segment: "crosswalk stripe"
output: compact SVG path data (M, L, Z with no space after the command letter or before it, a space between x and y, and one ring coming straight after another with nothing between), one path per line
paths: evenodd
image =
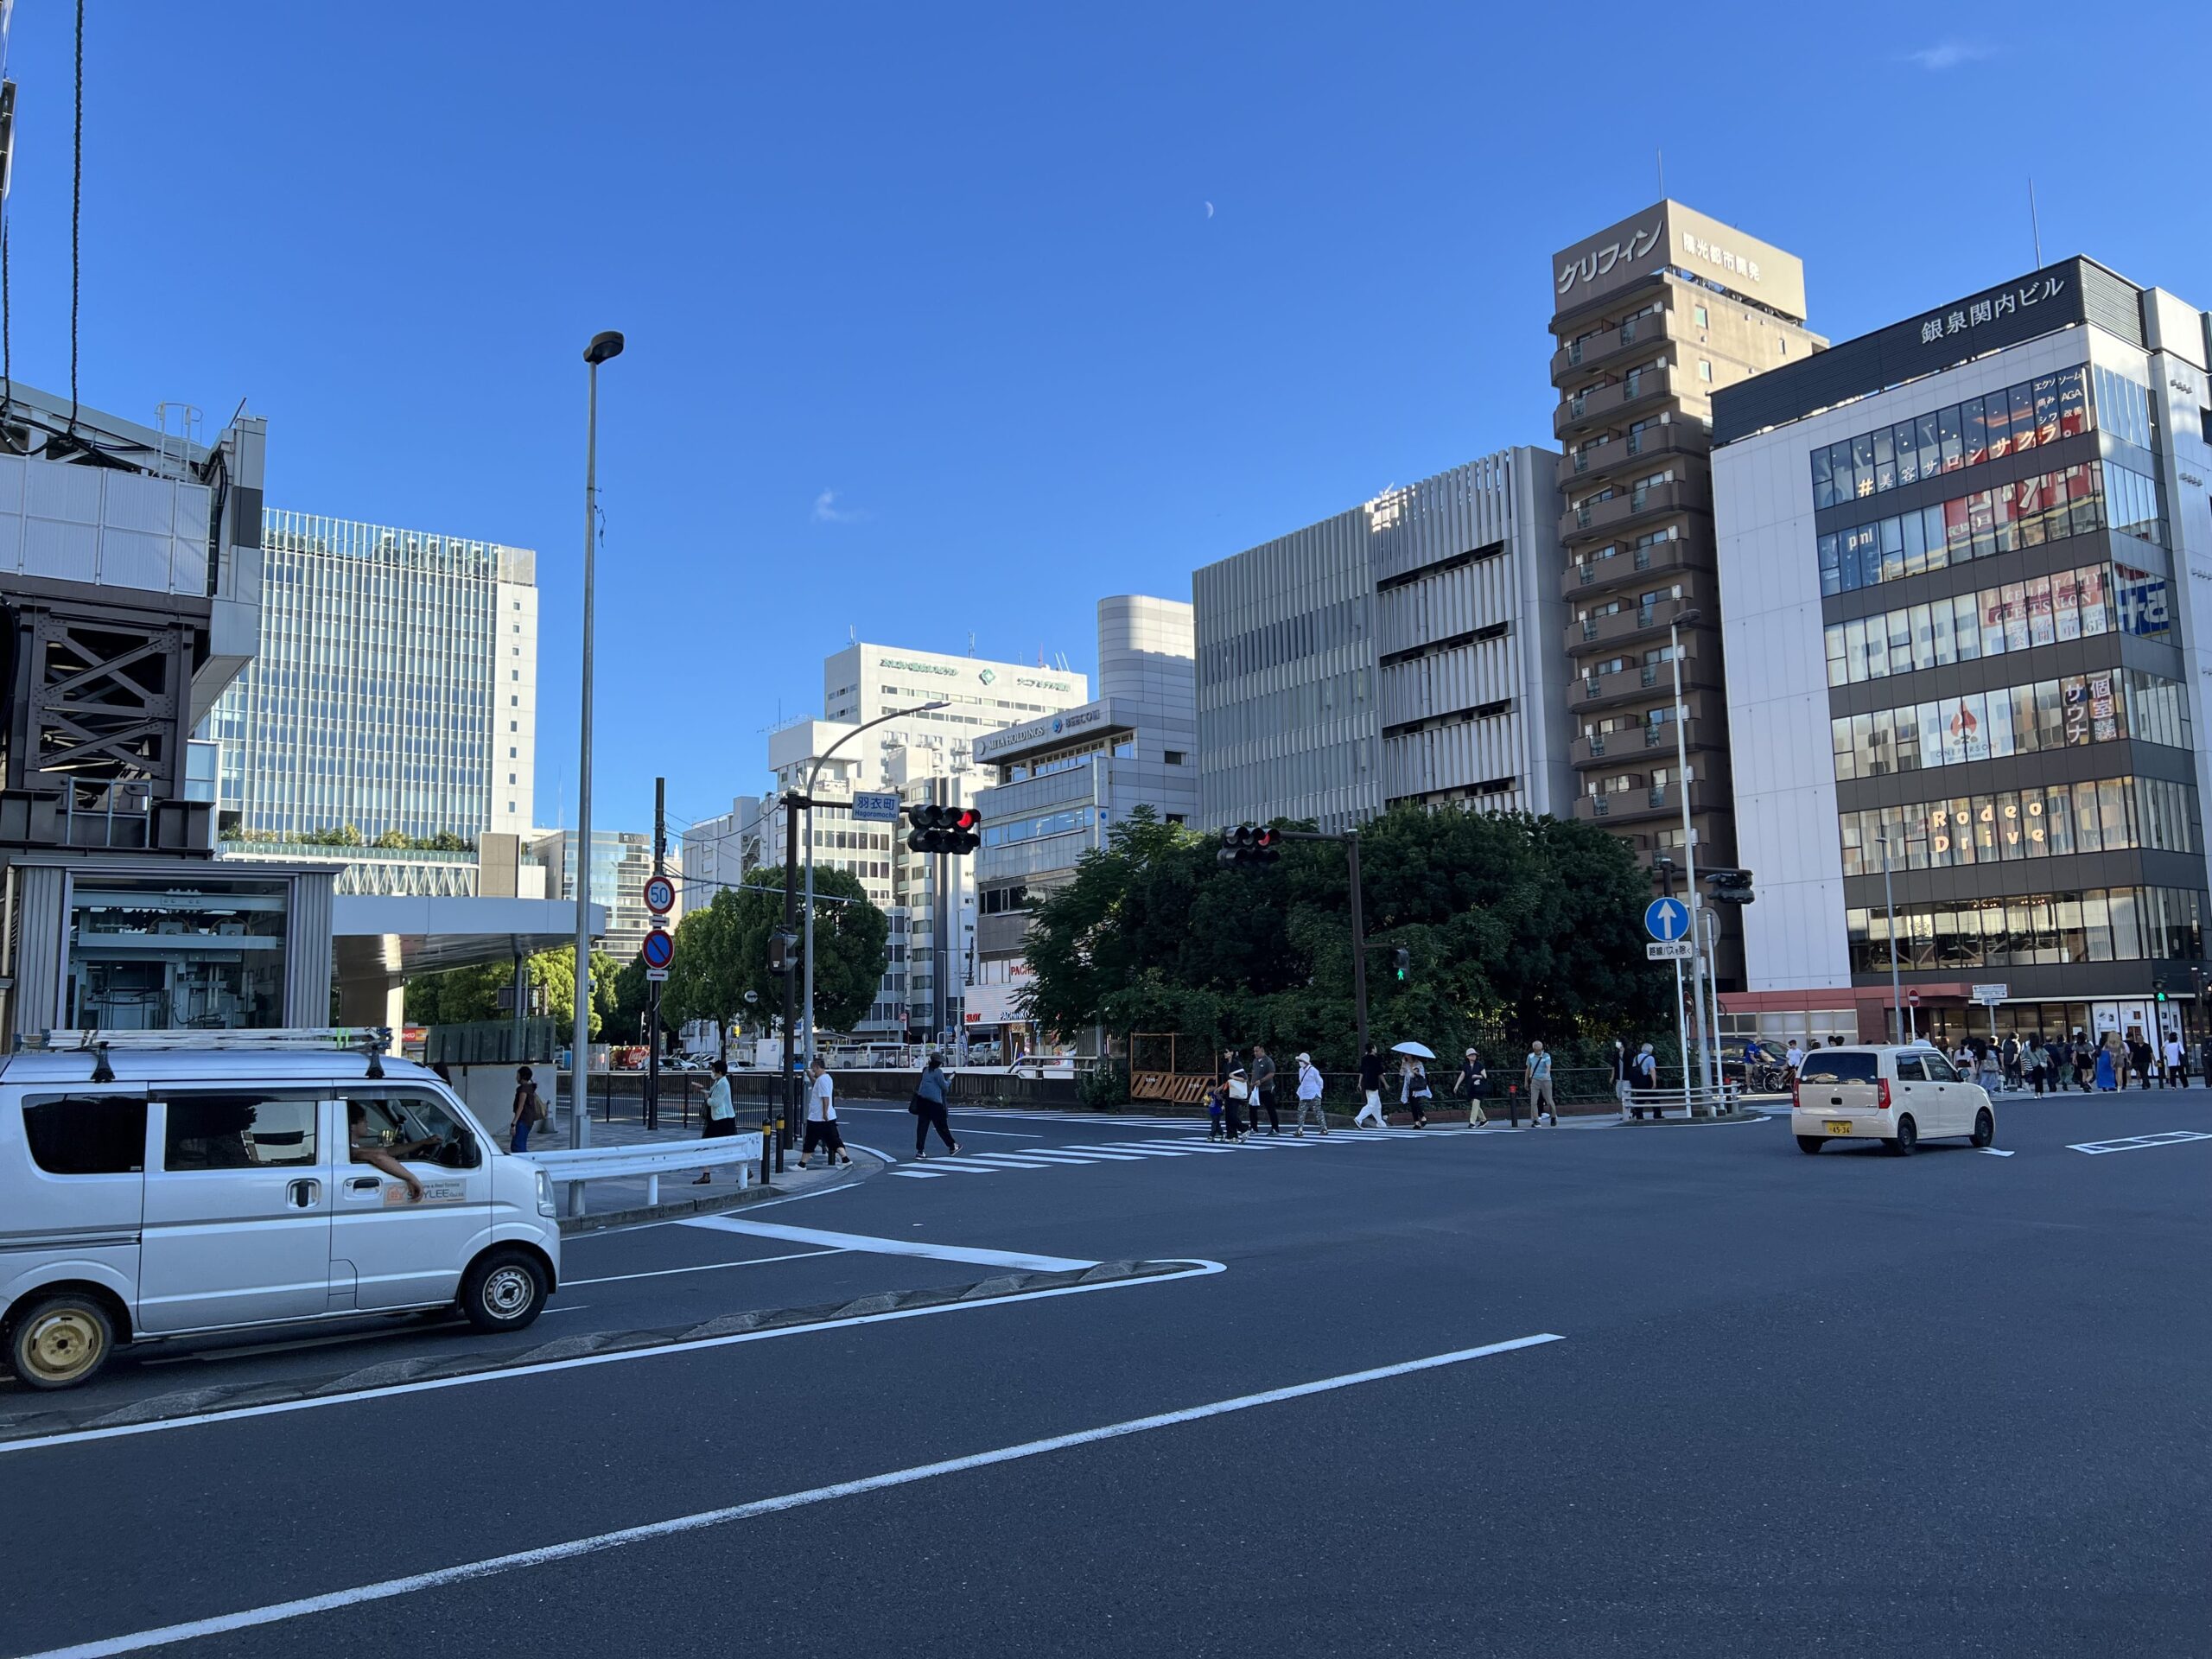
M1001 1172L1010 1166L994 1163L979 1162L969 1159L932 1158L930 1161L932 1167L953 1173L966 1173ZM1046 1167L1041 1165L1026 1165L1014 1167Z
M1172 1150L1128 1144L1113 1147L1094 1147L1077 1144L1074 1149L1094 1153L1105 1156L1135 1159L1154 1158L1179 1158L1188 1154L1183 1149Z
M985 1163L993 1166L1021 1168L1052 1167L1052 1163L1034 1154L1026 1153L1020 1155L992 1154L964 1154L965 1161Z
M907 1168L894 1168L889 1173L904 1178L932 1179L942 1178L944 1172Z

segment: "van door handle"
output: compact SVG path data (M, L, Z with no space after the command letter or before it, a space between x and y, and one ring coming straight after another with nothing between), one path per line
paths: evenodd
M313 1179L298 1179L291 1181L287 1187L288 1204L292 1207L302 1210L311 1208L321 1199L321 1182Z
M350 1193L372 1193L381 1190L382 1181L377 1177L349 1178L346 1184L346 1190Z

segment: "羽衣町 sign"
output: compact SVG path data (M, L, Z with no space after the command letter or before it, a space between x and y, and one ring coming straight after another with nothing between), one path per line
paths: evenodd
M897 823L899 817L899 798L895 791L855 791L851 798L851 814L857 822Z

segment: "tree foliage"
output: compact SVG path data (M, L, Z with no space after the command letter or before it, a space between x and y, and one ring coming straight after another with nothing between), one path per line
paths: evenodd
M1562 1041L1653 1027L1669 1007L1668 982L1644 957L1639 918L1651 890L1631 851L1593 826L1532 816L1404 807L1362 828L1360 847L1368 948L1370 1033L1382 1046L1412 1038L1449 1055L1467 1042ZM1026 997L1029 1014L1049 1028L1070 1032L1101 1021L1116 1032L1178 1032L1217 1045L1263 1041L1344 1068L1357 1058L1346 850L1335 843L1288 842L1274 866L1221 865L1215 842L1139 809L1038 910L1024 951L1036 977ZM1408 950L1412 970L1402 986L1389 973L1393 951Z
M782 925L781 868L749 871L741 887L720 889L708 906L685 913L677 929L675 954L664 997L664 1016L673 1023L700 1019L716 1021L725 1035L746 1018L764 1027L782 1007L783 984L767 968L770 936ZM888 919L868 898L860 880L846 871L816 869L815 992L817 1024L822 1029L849 1029L865 1016L875 998L886 965ZM757 995L751 1006L742 1000L747 989Z
M512 1014L498 1007L498 993L514 983L512 963L491 963L416 977L405 988L405 1016L412 1024L439 1025L505 1019ZM530 982L544 992L546 1013L563 1032L572 1027L575 1007L574 950L557 947L528 957ZM609 1032L620 1040L633 1038L636 1027L633 1019L626 1034L615 1022L617 963L606 952L594 951L591 957L592 996L591 1035L595 1041Z

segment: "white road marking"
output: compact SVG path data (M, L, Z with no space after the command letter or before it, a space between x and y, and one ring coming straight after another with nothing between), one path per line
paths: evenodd
M749 1343L949 1313L970 1312L1026 1301L1172 1282L1226 1272L1224 1263L1187 1258L1177 1272L1041 1289L978 1300L945 1303L639 1349L632 1349L292 1401L207 1412L135 1424L63 1432L0 1442L0 1456L386 1399L554 1373L689 1354Z
M1018 1154L974 1154L995 1161L1036 1160L1056 1164L1084 1165L1103 1160L1102 1155L1035 1148L1027 1148Z
M562 1287L564 1291L583 1286L640 1280L766 1264L842 1252L836 1248L803 1251L759 1258L700 1264L683 1267L563 1281Z
M1027 1149L1018 1154L985 1153L960 1154L961 1160L996 1167L1032 1169L1052 1166L1040 1154Z
M687 1218L679 1224L866 1253L921 1257L964 1263L1001 1267L1025 1271L1064 1271L1086 1269L1099 1264L1093 1261L836 1232L749 1221L718 1215Z
M2006 1158L2015 1155L2015 1151L2011 1149L1999 1149L1993 1147L1981 1147L1974 1149L1986 1154Z
M1112 1147L1095 1147L1071 1142L1071 1149L1079 1151L1115 1152L1123 1155L1136 1157L1174 1158L1187 1155L1184 1150L1172 1150L1132 1144L1123 1144Z
M1037 1168L1047 1166L1038 1163L1004 1164L988 1160L973 1154L951 1154L935 1157L929 1160L933 1165L950 1173L978 1173L1016 1168Z
M2069 1149L2093 1155L2186 1143L2191 1141L2212 1140L2212 1133L2177 1130L2152 1135L2134 1136L2069 1145Z
M888 1172L894 1175L909 1179L944 1179L945 1172L902 1167Z
M705 1510L373 1583L44 1651L25 1659L99 1659L269 1625L577 1558L868 1493L989 1467L1457 1364L1563 1340L1557 1333L1541 1333L1081 1430L799 1491Z

